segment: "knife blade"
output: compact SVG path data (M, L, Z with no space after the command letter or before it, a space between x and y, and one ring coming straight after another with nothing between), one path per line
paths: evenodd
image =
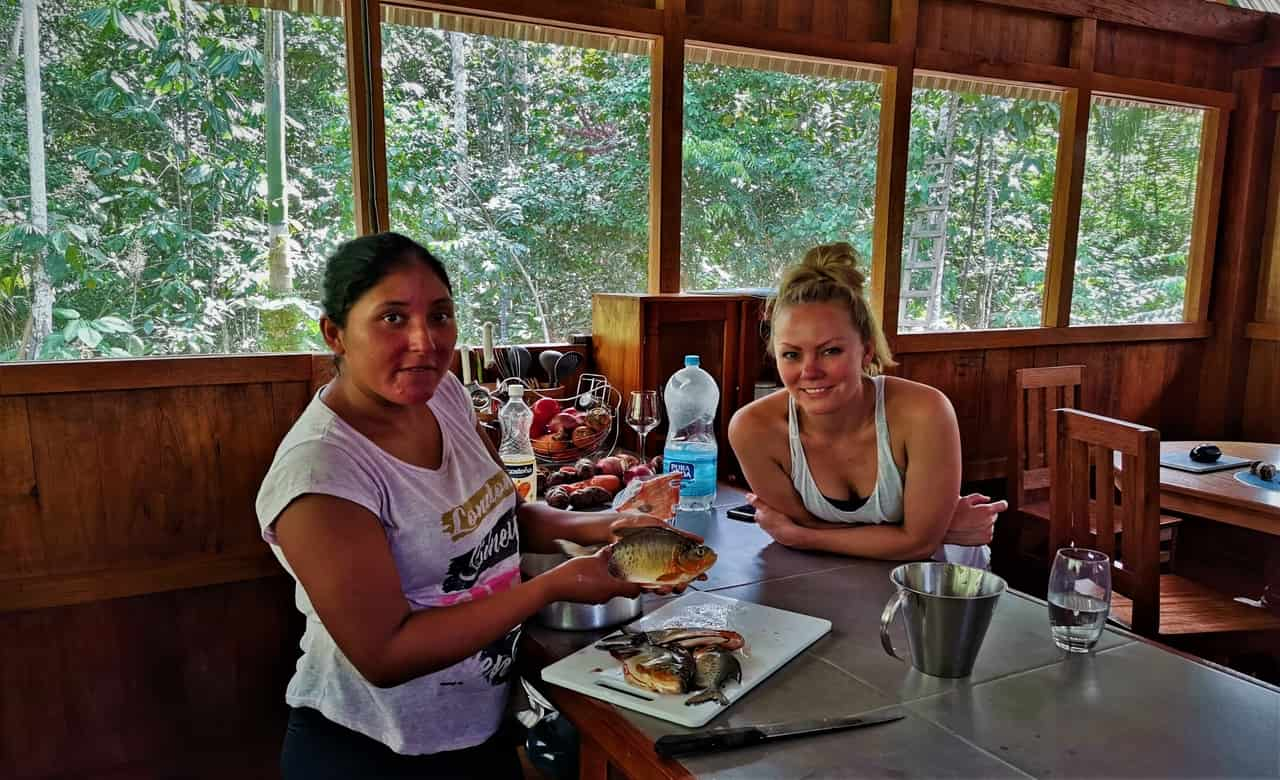
M731 728L712 729L688 734L677 734L662 736L655 743L655 750L660 757L671 757L738 748L758 744L769 740L822 732L882 724L903 719L905 715L895 708L872 715L850 716Z

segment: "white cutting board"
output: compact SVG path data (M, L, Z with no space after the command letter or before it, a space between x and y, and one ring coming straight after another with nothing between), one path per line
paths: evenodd
M649 630L678 626L726 628L742 633L746 646L736 653L742 669L742 683L728 683L724 691L731 704L832 629L829 620L692 590L631 624L632 629ZM630 685L624 678L621 663L606 652L595 648L594 643L541 670L543 680L616 705L692 728L700 727L728 708L713 701L690 706L683 702L693 694L659 694Z

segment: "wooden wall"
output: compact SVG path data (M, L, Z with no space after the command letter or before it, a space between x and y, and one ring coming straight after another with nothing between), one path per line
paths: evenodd
M156 776L168 762L193 762L193 776L245 776L236 760L266 756L275 762L283 725L283 692L296 658L301 625L292 603L292 584L261 539L253 507L256 492L281 437L309 400L312 384L311 355L12 365L0 367L0 638L0 774L9 777L90 776L115 768L125 776Z
M955 408L960 428L966 481L1004 478L1010 445L1013 411L1010 389L1011 372L1020 368L1076 364L1086 365L1082 390L1082 409L1155 427L1165 439L1194 439L1207 433L1196 429L1194 415L1187 413L1196 405L1205 341L1197 339L1173 341L1126 342L898 354L899 367L892 373L937 387L949 397Z

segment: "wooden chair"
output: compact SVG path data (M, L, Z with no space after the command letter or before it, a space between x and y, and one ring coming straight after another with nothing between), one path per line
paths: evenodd
M1056 443L1052 425L1052 411L1058 407L1079 409L1084 365L1058 366L1020 369L1013 372L1011 406L1014 411L1010 458L1007 472L1009 510L1047 525L1050 515L1048 490L1050 483L1050 454Z
M1079 409L1085 365L1065 365L1014 370L1011 383L1013 419L1007 493L1011 511L1019 514L1022 526L1019 543L1020 553L1034 557L1044 554L1043 544L1047 536L1050 513L1049 490L1051 479L1050 467L1056 442L1053 411L1059 408ZM1167 515L1160 515L1160 562L1171 567L1176 547L1176 528L1182 519ZM1122 531L1117 523L1115 530L1118 535ZM1056 548L1050 548L1050 558Z
M1051 448L1052 460L1050 547L1052 551L1071 544L1100 550L1113 560L1111 618L1140 634L1164 639L1207 634L1280 630L1280 620L1267 610L1248 607L1195 582L1173 574L1160 575L1159 558L1159 432L1151 428L1072 409L1054 409L1056 445ZM1118 494L1115 460L1117 452L1121 456ZM1119 527L1123 534L1098 533L1098 529Z

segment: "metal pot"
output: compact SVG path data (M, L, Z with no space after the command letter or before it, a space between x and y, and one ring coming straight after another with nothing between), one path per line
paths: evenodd
M619 625L639 617L642 611L640 599L619 597L602 604L588 604L563 601L550 603L536 613L537 621L550 629L578 631L598 630ZM521 553L521 572L527 578L538 576L569 559L563 554L549 554Z

